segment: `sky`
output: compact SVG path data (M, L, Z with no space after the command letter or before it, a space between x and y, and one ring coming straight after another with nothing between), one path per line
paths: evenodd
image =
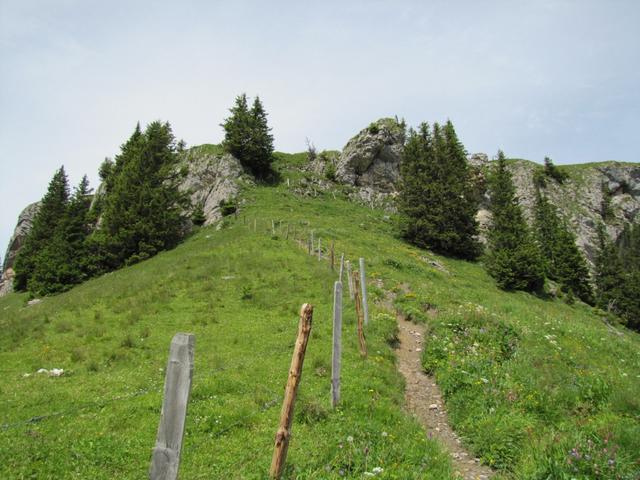
M96 188L98 167L105 157L113 157L139 121L143 125L158 119L171 122L176 137L186 140L188 146L222 141L221 124L238 94L259 95L267 111L278 151L304 151L308 137L318 149L341 149L349 138L377 118L396 115L411 124L451 120L467 150L492 155L500 148L509 156L540 161L548 155L558 164L613 160L640 162L637 145L640 116L640 4L635 0L541 0L293 1L188 1L0 0L0 255L4 252L21 209L42 197L55 170L63 164L73 185L86 173Z

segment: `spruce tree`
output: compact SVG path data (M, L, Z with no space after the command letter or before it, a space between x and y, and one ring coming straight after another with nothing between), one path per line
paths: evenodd
M477 223L475 219L477 208L477 201L471 181L471 177L467 164L464 148L458 139L451 121L443 127L436 123L431 131L427 123L421 124L418 132L411 130L404 150L401 168L402 180L399 199L399 208L402 215L401 230L403 237L408 241L423 248L429 248L439 253L467 259L476 259L480 252L480 246L477 240Z
M54 175L49 184L47 192L42 199L37 213L33 221L33 225L24 243L17 256L14 266L16 274L14 281L14 287L16 291L23 291L27 289L38 262L37 257L54 236L57 229L65 214L69 200L69 190L67 177L63 165Z
M58 224L53 235L37 255L33 274L28 284L29 291L36 295L47 295L64 291L81 282L86 278L87 267L86 262L85 240L90 230L88 215L91 200L88 179L84 176L69 202L65 213L62 219Z
M577 245L575 236L564 221L560 219L559 214L556 207L548 201L541 191L537 189L536 196L534 225L539 246L542 254L545 273L547 277L558 282L563 290L575 295L586 303L593 303L593 293L589 278L589 270L585 259Z
M270 173L273 156L273 140L267 120L267 115L259 98L255 98L251 109L249 111L246 93L236 97L235 105L230 110L231 115L221 125L225 131L225 138L222 144L224 149L238 159L246 170L258 177L264 178Z
M112 188L106 195L101 228L97 235L102 244L101 252L106 269L116 268L124 263L131 264L151 256L162 250L174 247L184 234L185 218L185 211L188 201L186 193L180 191L178 187L181 177L178 168L178 159L174 137L169 124L156 121L148 125L144 133L137 127L130 139L123 145L121 152L116 158L113 173Z
M273 137L270 133L271 129L268 125L267 116L259 97L256 97L253 104L250 112L251 124L251 135L249 145L249 157L251 164L250 168L258 177L265 178L270 172L273 159Z
M499 150L496 168L489 180L489 186L491 194L491 206L492 220L488 233L489 250L486 257L486 267L488 272L496 281L499 287L508 290L516 290L537 291L541 290L544 284L544 267L540 254L527 225L517 198L511 175L506 166L506 162L503 152Z

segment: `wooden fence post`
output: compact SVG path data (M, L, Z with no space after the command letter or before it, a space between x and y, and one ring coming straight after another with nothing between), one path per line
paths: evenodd
M272 227L272 236L275 236L276 234L275 227L275 223L273 219L272 219L271 223Z
M312 254L313 242L313 236L311 233L311 235L308 242L308 254L310 255Z
M334 245L334 241L332 241L330 250L330 254L331 270L334 271L335 267L334 265L335 261L335 254Z
M339 280L342 284L343 279L344 265L344 252L341 256L340 262L339 275Z
M319 236L318 241L318 247L317 252L319 262L320 261L322 257L321 254L321 239Z
M347 276L347 280L350 299L353 301L354 299L354 295L353 280L350 261L346 260Z
M289 223L287 223L286 227L285 240L288 240L289 236Z
M368 308L367 295L366 280L365 263L364 258L359 258L360 274L360 280L362 292L362 298L364 317L364 324L368 325L369 321Z
M276 434L273 454L270 472L270 477L274 479L279 479L285 464L291 431L295 401L298 387L300 382L306 349L312 325L313 309L312 305L308 304L303 304L300 313L300 319L297 338L292 359L281 412L279 428Z
M360 352L363 357L367 356L366 340L364 334L363 321L362 308L360 296L359 282L356 271L354 273L354 300L356 309L357 319L357 331L359 342Z
M257 232L257 220L258 219L254 218L254 233Z
M334 284L333 324L333 339L332 362L332 380L331 385L332 405L333 409L337 406L340 400L340 384L341 362L341 340L342 318L342 283L337 280Z
M173 480L177 479L186 418L187 408L193 375L195 338L194 334L178 333L172 339L166 373L163 402L156 444L153 450L149 476L150 480Z

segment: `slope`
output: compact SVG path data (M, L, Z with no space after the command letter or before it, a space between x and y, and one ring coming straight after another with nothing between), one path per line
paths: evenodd
M226 218L220 231L205 228L176 249L135 266L101 277L35 306L25 307L26 297L14 294L0 300L1 360L5 381L0 387L4 427L0 432L2 476L50 478L135 478L145 473L156 429L167 346L173 332L185 330L196 332L196 370L182 466L182 478L262 478L267 470L300 304L308 301L316 305L315 322L304 370L287 478L360 478L374 467L384 468L381 478L450 478L453 474L445 452L403 413L403 385L394 366L395 316L381 306L388 290L396 293L395 307L407 318L428 325L423 364L436 378L445 396L449 418L464 444L506 478L636 478L640 470L640 339L637 334L607 326L591 308L496 289L480 265L438 257L408 246L395 237L393 220L380 211L349 203L339 191L304 195L301 173L289 169L300 157L279 156L283 182L277 187L261 186L242 192L245 201L240 218ZM370 357L363 361L357 353L352 304L346 300L345 352L342 408L329 410L330 320L332 274L325 263L306 255L294 237L304 242L312 229L324 246L331 242L350 259L367 258L372 319L368 335ZM40 368L63 367L67 372L64 377L23 376ZM24 420L54 414L29 424ZM279 233L271 235L272 219ZM288 223L290 239L282 238Z

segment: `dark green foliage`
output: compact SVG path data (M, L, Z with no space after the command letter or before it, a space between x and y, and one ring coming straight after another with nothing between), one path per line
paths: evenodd
M88 214L91 201L88 179L85 175L70 200L68 196L68 190L66 177L63 168L56 173L34 223L34 228L30 233L26 243L31 246L26 250L22 249L19 256L20 260L19 270L21 281L21 289L27 289L34 295L46 295L61 292L86 279L88 267L85 240L91 229ZM44 224L49 224L43 229L50 233L45 237L41 237ZM53 204L55 208L55 214L51 215ZM41 215L46 204L46 211ZM31 268L22 268L27 265Z
M458 139L453 124L449 120L444 127L434 123L432 131L426 123L421 124L418 131L411 130L404 151L401 167L402 182L399 199L399 208L402 215L401 230L404 239L422 248L429 248L437 252L467 259L476 259L480 253L480 246L477 240L477 224L475 217L478 205L466 159L466 154L463 146Z
M199 202L195 207L192 213L191 220L193 224L197 226L201 226L205 223L206 219L202 202Z
M29 282L32 278L38 262L38 256L53 237L66 212L69 201L69 191L68 182L64 167L61 167L54 175L48 187L47 192L41 201L39 209L34 219L32 228L17 256L14 267L16 274L13 287L18 291L27 290Z
M220 208L222 216L228 216L234 214L237 210L237 205L235 200L222 200L220 203Z
M257 177L266 178L271 171L271 164L273 160L273 137L270 133L270 128L267 122L267 115L259 98L256 97L250 111L248 106L246 93L236 97L235 105L230 110L231 116L226 119L222 125L225 131L225 138L222 145L225 150L237 158L245 168Z
M535 231L543 259L546 277L559 282L563 290L576 296L587 303L593 303L593 294L589 279L589 271L584 257L577 246L575 236L569 229L566 223L560 218L556 207L548 201L546 197L538 190L536 195L535 214Z
M504 154L500 151L498 155L498 164L489 181L489 186L491 194L491 205L492 221L488 234L489 249L486 259L487 272L495 278L499 287L508 290L540 291L544 283L544 265L537 246L534 241L524 218L515 191L511 175L507 169Z
M603 220L606 221L613 216L613 211L611 203L612 193L609 189L607 183L603 182L601 185L602 198L601 205L601 215Z
M607 238L602 224L599 229L599 250L596 259L596 273L597 303L600 308L619 315L629 328L640 330L640 225L626 225L616 244Z
M545 157L544 162L544 173L547 177L552 179L556 181L557 183L561 184L568 178L568 174L564 171L558 168L554 165L552 161L549 157Z
M148 125L143 134L137 126L132 136L121 148L121 152L115 159L110 187L106 192L102 226L97 236L97 254L102 256L103 267L107 270L146 259L160 251L174 247L185 234L185 219L184 214L188 201L186 194L179 191L178 186L182 176L177 167L178 159L174 137L169 124L156 121Z
M336 168L335 164L331 162L327 164L325 171L325 178L330 181L336 181Z

